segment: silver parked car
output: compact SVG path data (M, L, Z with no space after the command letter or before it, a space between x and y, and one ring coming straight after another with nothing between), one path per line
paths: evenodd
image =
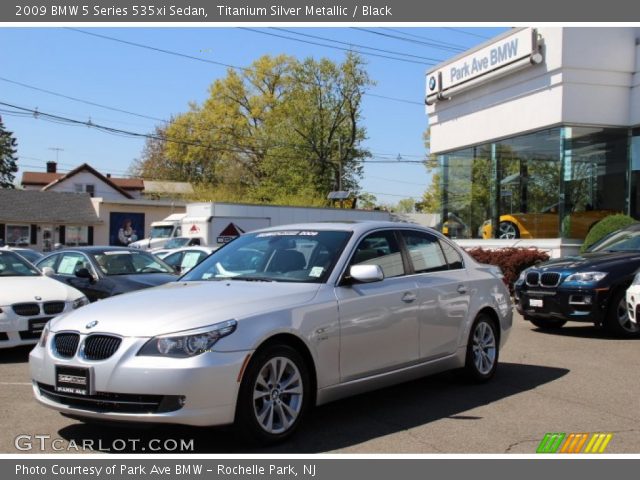
M77 419L215 425L234 423L255 441L279 441L294 432L311 406L437 372L463 367L474 381L487 381L496 371L499 349L506 342L513 320L509 295L498 268L479 264L436 231L407 224L383 222L305 224L275 227L243 235L218 250L176 282L102 301L52 320L29 358L35 396L40 403Z

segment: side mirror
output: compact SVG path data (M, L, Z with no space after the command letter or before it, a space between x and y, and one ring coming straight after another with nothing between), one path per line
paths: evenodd
M55 271L50 267L46 267L42 268L42 274L48 277L52 277L55 275Z
M96 280L94 278L93 276L87 268L81 268L75 271L75 276L79 278L84 278L88 279L92 282Z
M350 277L355 281L361 283L368 283L380 281L384 280L384 273L379 265L354 265L350 267L349 272Z
M180 265L176 265L172 268L174 269L175 273L180 274L182 270L181 266Z

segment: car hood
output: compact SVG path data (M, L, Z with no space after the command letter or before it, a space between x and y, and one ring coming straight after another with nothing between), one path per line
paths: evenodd
M555 271L575 272L588 270L593 271L606 271L624 264L628 264L635 268L640 264L640 252L597 252L593 253L588 253L578 256L566 257L547 261L537 266L540 269L547 269Z
M149 273L145 274L115 275L106 277L114 282L115 286L115 293L121 292L124 293L130 291L162 285L171 282L175 281L179 278L177 275L162 273Z
M72 287L58 281L45 276L33 276L31 277L0 277L0 306L7 306L15 303L36 302L61 301L71 301L84 295L81 292ZM35 298L40 296L40 300Z
M92 332L112 333L124 336L147 337L197 328L232 319L237 319L306 303L314 297L320 286L316 284L306 284L275 282L206 281L204 282L175 282L158 287L111 298L97 302L60 317L52 324L52 331L75 330L83 333ZM97 325L88 330L85 325L97 320Z

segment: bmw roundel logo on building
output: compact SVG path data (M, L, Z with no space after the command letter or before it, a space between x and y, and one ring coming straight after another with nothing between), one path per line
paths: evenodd
M94 327L99 323L97 322L99 321L95 320L90 322L85 326L86 329L90 329Z
M431 91L435 90L436 86L436 78L433 76L432 75L429 79L429 88Z

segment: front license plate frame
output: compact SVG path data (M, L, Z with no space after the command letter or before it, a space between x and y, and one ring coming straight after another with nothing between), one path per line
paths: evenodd
M91 394L91 379L92 381L91 369L87 368L57 365L55 371L55 389L57 393L87 396Z
M529 301L529 306L532 308L543 308L544 306L544 300L541 298L530 298Z

